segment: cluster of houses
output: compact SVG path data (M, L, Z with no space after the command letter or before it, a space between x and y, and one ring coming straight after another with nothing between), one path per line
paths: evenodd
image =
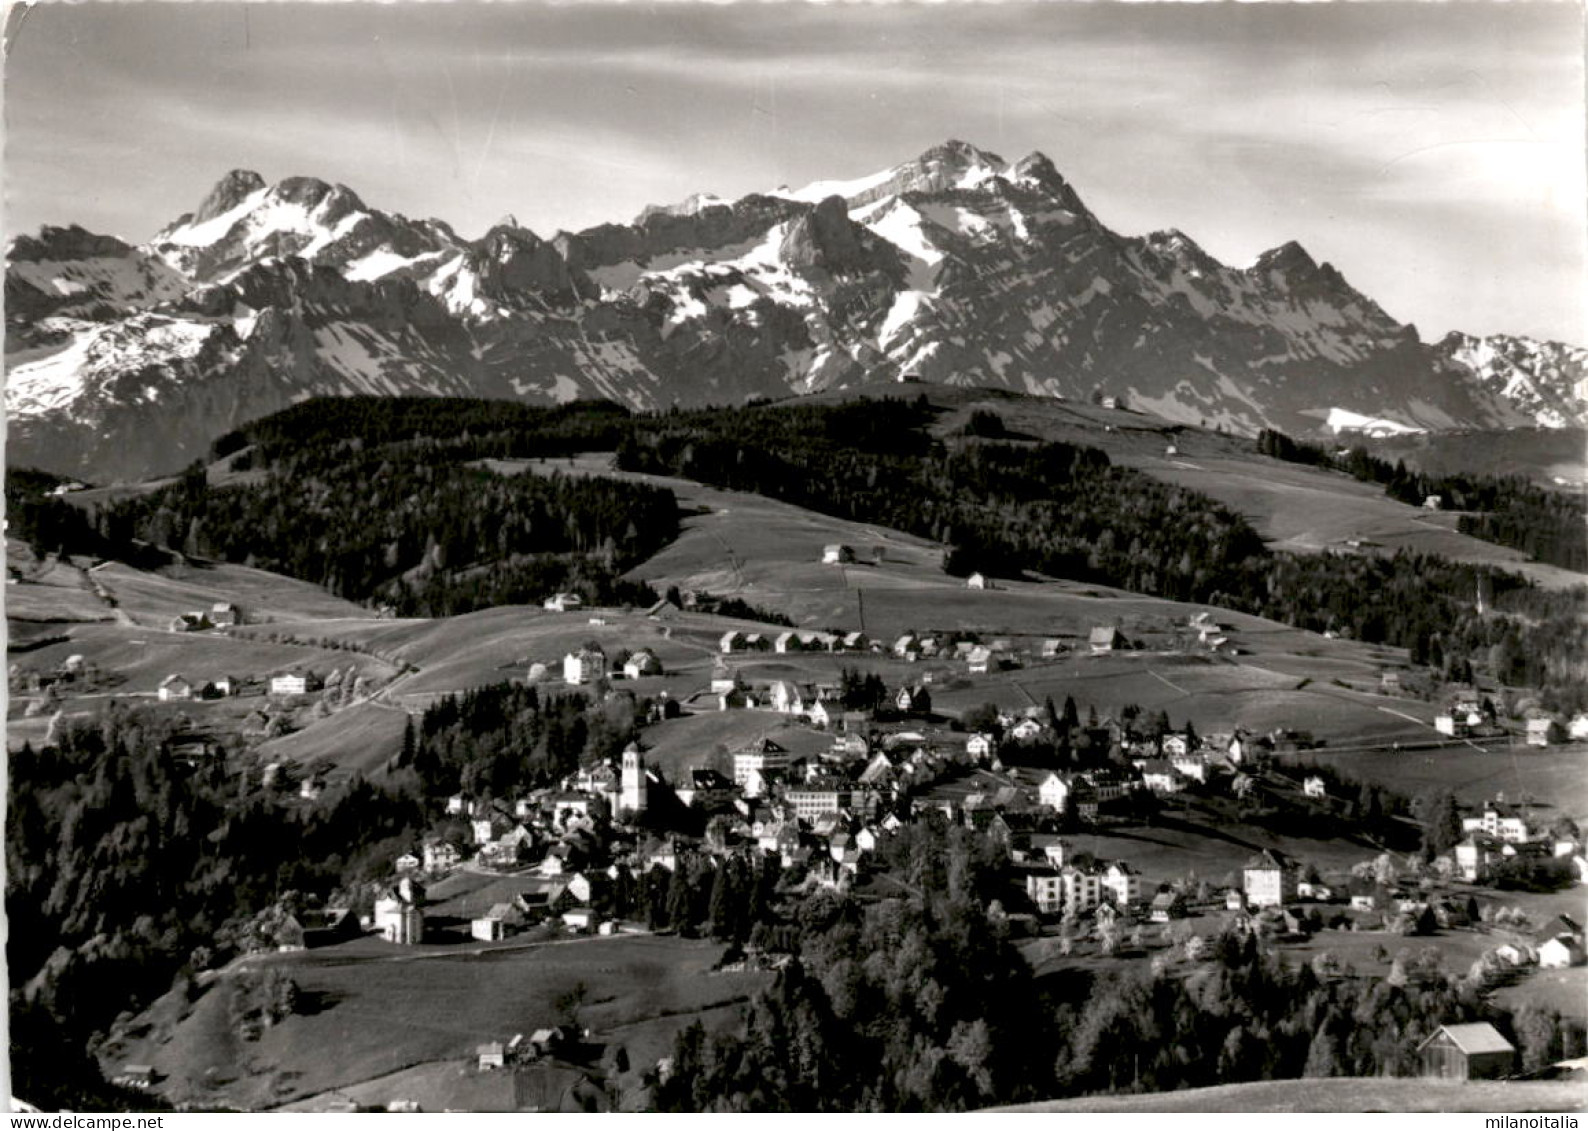
M562 679L570 685L587 685L606 679L617 677L633 680L664 674L662 663L652 650L643 648L631 653L615 667L611 665L605 651L598 642L591 641L564 656L562 663ZM529 676L530 682L538 682L546 677L547 671L544 664L531 665Z
M92 685L98 681L101 674L97 665L80 654L70 654L51 669L28 668L18 664L12 664L8 671L8 685L12 691L38 693L51 689L70 688L81 689Z
M1588 855L1580 838L1551 837L1547 828L1532 819L1527 808L1507 801L1500 797L1485 802L1473 812L1462 817L1463 840L1452 849L1455 874L1461 880L1472 883L1486 883L1504 861L1519 859L1552 859L1569 861L1576 883L1588 883Z

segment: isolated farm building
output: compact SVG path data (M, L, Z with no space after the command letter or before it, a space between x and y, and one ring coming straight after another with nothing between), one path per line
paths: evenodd
M158 701L187 700L193 697L194 688L191 682L176 674L171 674L164 678L159 685L157 692Z
M320 689L324 685L321 679L316 673L305 671L294 671L272 676L269 685L269 694L283 696L303 695Z
M545 600L542 605L545 610L562 612L581 608L584 602L578 593L560 592Z
M856 559L855 553L852 547L848 545L835 543L826 545L823 550L822 560L823 564L843 564L854 563Z
M219 676L209 680L198 689L198 698L206 700L212 700L226 698L235 694L237 689L237 682L232 676Z
M1111 652L1124 646L1126 642L1124 636L1117 627L1094 627L1089 633L1089 645L1093 654L1102 654Z
M192 611L179 614L173 618L169 625L169 631L174 632L194 632L208 630L213 626L206 614L201 611Z
M279 951L293 951L331 945L358 937L360 933L358 919L349 908L327 908L322 910L306 911L287 916L274 933Z
M1567 933L1562 933L1538 943L1537 948L1539 967L1544 968L1563 968L1583 965L1587 961L1582 940Z
M1486 1021L1455 1025L1442 1025L1418 1047L1423 1077L1446 1079L1498 1079L1511 1075L1515 1065L1515 1047Z
M489 1071L505 1067L505 1053L503 1044L499 1042L490 1042L477 1046L476 1051L479 1071Z
M112 1079L112 1083L120 1086L142 1090L148 1090L156 1082L156 1070L150 1065L129 1063L124 1065Z
M1150 917L1153 922L1168 922L1173 919L1182 918L1186 915L1186 908L1183 896L1173 891L1161 891L1153 897L1150 906Z
M985 575L979 572L975 572L970 575L966 581L967 588L972 589L984 590L991 587L988 580Z
M563 677L565 682L577 685L593 682L607 675L607 659L602 647L591 641L577 651L566 654L563 663Z
M208 613L208 617L212 625L219 627L228 627L242 624L244 620L241 608L237 604L222 601L214 603Z
M1243 885L1249 905L1253 907L1281 906L1295 899L1296 869L1288 861L1272 851L1266 851L1248 861L1243 871Z
M1469 727L1464 717L1458 717L1449 713L1443 713L1436 716L1434 722L1435 729L1440 733L1449 737L1462 738L1468 734Z
M1380 681L1380 689L1382 693L1390 695L1399 695L1402 691L1401 673L1393 671L1388 671L1381 674Z
M625 677L629 679L636 679L648 676L657 676L663 673L662 664L655 654L648 649L641 649L634 653L625 661L623 669Z
M1321 776L1310 775L1304 779L1303 791L1306 796L1312 798L1322 799L1327 797L1326 784Z
M1546 747L1559 740L1559 725L1553 718L1546 716L1536 716L1527 719L1525 723L1526 733L1526 745L1536 747Z
M1437 494L1426 495L1423 504L1423 509L1438 510L1442 508L1443 502L1442 496Z

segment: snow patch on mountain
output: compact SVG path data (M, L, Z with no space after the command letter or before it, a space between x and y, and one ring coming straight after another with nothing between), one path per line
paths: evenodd
M1426 430L1383 417L1372 417L1337 407L1333 407L1328 410L1326 426L1335 436L1345 432L1357 432L1376 437L1421 433Z

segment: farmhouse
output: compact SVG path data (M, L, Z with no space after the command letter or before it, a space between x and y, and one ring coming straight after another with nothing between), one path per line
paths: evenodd
M216 627L229 627L243 624L243 616L241 608L233 603L223 601L214 603L208 613L209 620Z
M293 671L274 676L269 681L269 695L289 696L305 694L322 689L323 682L317 674L306 671Z
M730 630L722 635L719 641L719 651L726 654L744 650L745 633L735 630Z
M563 663L563 677L566 683L577 685L593 682L606 676L607 672L607 659L600 645L592 641L583 646L579 651L566 654Z
M824 547L822 559L823 564L845 564L854 563L856 559L855 553L852 547L847 544L829 544Z
M194 688L190 681L177 674L171 674L161 681L157 691L158 701L187 700L193 697Z
M1559 740L1559 726L1553 718L1546 716L1536 716L1527 719L1525 724L1526 732L1526 745L1533 747L1546 747Z
M1306 796L1312 798L1322 799L1327 797L1327 792L1324 780L1316 775L1310 775L1304 780L1303 791Z
M1515 1048L1486 1021L1455 1025L1442 1025L1418 1047L1423 1077L1446 1079L1497 1079L1510 1075L1514 1068Z
M213 626L206 614L200 610L182 613L173 618L169 625L169 631L174 632L194 632L208 630Z
M219 676L208 681L199 688L198 695L200 699L211 700L226 698L236 693L237 687L237 681L231 676Z
M647 649L641 649L631 655L622 668L627 679L637 679L647 676L661 675L663 671L661 663L654 653Z
M967 579L966 584L969 589L985 590L991 588L987 578L981 572L974 572Z
M1111 652L1125 646L1124 636L1117 627L1094 627L1089 634L1089 643L1092 654L1102 654Z
M564 612L579 609L584 605L580 594L568 592L560 592L543 601L543 609L550 611Z

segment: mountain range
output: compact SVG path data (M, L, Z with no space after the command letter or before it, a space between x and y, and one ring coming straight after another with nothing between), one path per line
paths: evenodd
M103 482L170 471L203 454L213 437L314 394L475 395L548 403L602 396L639 409L741 402L901 377L1080 399L1105 395L1172 420L1246 433L1272 426L1294 434L1579 425L1588 421L1588 350L1518 337L1453 334L1429 344L1295 242L1267 251L1248 267L1226 266L1174 229L1126 237L1103 226L1045 155L1013 161L953 140L873 176L722 200L706 195L646 210L635 220L542 238L509 216L472 241L439 219L415 220L369 207L349 188L299 176L270 184L251 171L228 172L200 203L140 246L71 226L13 239L6 252L7 461Z

